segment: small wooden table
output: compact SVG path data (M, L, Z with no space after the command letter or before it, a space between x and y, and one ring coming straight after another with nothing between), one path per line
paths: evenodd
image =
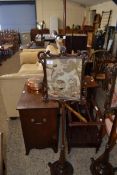
M35 93L28 92L27 87L25 86L20 98L17 106L17 110L19 110L20 117L23 134L25 146L26 148L26 154L28 154L30 150L30 149L35 148L39 148L39 149L51 147L56 153L58 149L58 138L59 118L58 116L59 112L59 107L58 103L53 101L45 102L43 100L42 94L40 93L37 94Z

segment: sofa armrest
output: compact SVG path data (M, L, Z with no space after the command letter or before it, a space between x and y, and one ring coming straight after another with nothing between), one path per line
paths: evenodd
M43 51L45 51L44 47L43 49L23 49L23 50L20 54L20 65L25 64L35 64L38 60L38 56L37 58L38 52Z

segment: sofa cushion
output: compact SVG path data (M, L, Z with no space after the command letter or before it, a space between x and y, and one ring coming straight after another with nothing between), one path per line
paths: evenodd
M21 52L20 55L20 62L21 66L23 64L35 64L37 61L37 56L38 52L37 51L35 52Z
M23 49L23 52L36 52L45 51L46 49L45 48L41 48L37 49L38 48L35 49L29 48L27 49Z
M34 74L38 73L37 74L43 73L43 68L41 64L41 63L36 62L38 63L34 64L23 64L20 69L19 72L20 73L26 74L25 73L29 74L33 73Z

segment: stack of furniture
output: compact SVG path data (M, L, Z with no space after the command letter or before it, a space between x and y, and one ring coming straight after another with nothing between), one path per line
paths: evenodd
M2 60L7 58L11 56L11 55L17 51L18 51L20 42L19 33L13 30L3 30L1 31L0 32L0 58L1 62Z
M17 31L11 30L2 30L4 31L0 31L0 44L4 46L5 45L7 44L12 45L13 48L12 48L14 52L18 50L20 41L19 34Z

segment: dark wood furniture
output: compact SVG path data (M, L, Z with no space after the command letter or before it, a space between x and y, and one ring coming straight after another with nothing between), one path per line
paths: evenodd
M61 148L59 160L55 161L54 163L50 163L50 161L48 164L50 168L51 175L73 175L73 167L70 162L69 163L66 159L66 148L65 139L66 141L65 123L66 111L65 107L69 109L69 105L67 105L68 100L69 101L75 101L79 100L80 96L80 92L79 90L81 85L79 81L80 81L82 69L82 59L79 57L71 55L72 56L64 55L53 55L47 54L49 55L44 54L42 55L41 53L40 59L40 63L41 61L43 67L44 73L43 85L44 93L45 100L52 99L59 102L61 111ZM75 90L75 86L77 87Z
M96 81L100 82L101 84L101 86L104 90L107 89L108 72L109 67L112 67L112 63L114 65L116 62L117 64L117 61L112 55L109 51L102 49L103 50L98 50L94 51L90 57L90 61L91 59L93 63L93 75Z
M87 34L89 32L93 32L94 31L93 26L84 26L83 29L80 29L81 28L79 25L79 29L78 29L68 28L66 26L66 34L73 34L71 33L78 34ZM59 29L59 32L57 32L61 35L64 35L64 29Z
M87 35L85 34L79 34L75 35L71 34L72 35L66 35L65 43L66 49L67 54L68 53L71 53L73 50L76 54L78 51L79 50L87 50Z
M35 41L35 38L37 34L41 34L40 35L42 34L42 30L40 30L36 28L32 29L31 29L30 33L31 39L31 41ZM50 33L49 29L43 29L43 34L49 34Z
M91 167L90 167L92 175L114 175L117 170L117 167L113 167L109 161L110 155L110 153L116 143L117 137L117 131L116 133L117 125L117 65L115 65L112 69L111 81L110 81L109 85L109 89L107 93L107 99L106 99L104 115L105 119L105 125L107 124L106 121L107 119L111 120L112 124L112 127L108 130L110 130L108 142L107 143L104 152L95 160L93 157L92 160Z
M102 120L101 115L99 116L100 111L95 101L95 95L98 85L92 76L85 76L84 78L83 76L82 89L83 93L82 91L81 101L78 103L72 103L71 106L74 109L82 115L87 121L86 123L80 120L74 115L69 112L68 111L67 122L67 134L68 148L69 152L73 147L95 147L97 152L97 150L98 150L102 140L101 127L103 127L104 123Z
M65 153L66 155L65 140L65 116L66 116L65 111L65 103L66 102L62 101L60 103L62 107L61 110L62 110L61 129L62 134L61 132L62 137L61 150L59 160L58 160L53 163L49 162L48 164L50 168L51 175L73 175L73 171L74 172L72 164L66 160L66 156Z
M113 112L115 113L115 117L112 128L110 135L110 136L106 145L104 152L95 160L92 158L92 163L90 168L91 170L92 175L114 175L115 173L116 170L117 172L117 167L114 168L109 161L109 159L110 153L112 149L116 142L117 134L116 135L117 119L117 109Z
M17 108L19 111L22 129L23 133L24 141L26 149L26 154L29 154L30 149L35 148L39 148L39 149L51 147L56 153L58 149L58 136L59 118L58 116L59 112L59 108L58 103L51 101L45 103L43 100L42 94L41 93L35 94L37 93L32 93L25 87L22 93L18 103Z
M3 30L1 31L0 32L0 45L5 47L5 45L12 45L12 48L11 48L14 54L17 50L18 52L20 41L19 33L17 31L11 30Z
M100 145L101 140L100 128L99 126L103 125L101 117L91 115L90 108L92 108L90 99L92 97L91 95L87 101L87 88L94 88L98 86L93 77L88 76L84 77L83 72L83 58L77 55L61 55L56 56L43 54L40 58L40 62L42 63L44 70L44 83L43 81L45 92L45 100L52 99L57 100L63 106L62 115L62 138L61 152L59 160L53 163L49 163L50 169L52 175L60 174L61 171L64 175L68 174L68 169L70 175L73 174L73 168L71 164L66 160L65 155L65 149L66 149L64 141L64 134L66 133L67 137L68 146L69 152L72 147L86 146L84 147L91 146L96 147ZM66 132L64 127L65 121L65 116L67 119ZM78 78L78 83L74 84L74 83ZM93 109L96 107L94 104ZM96 112L98 114L98 108ZM85 116L83 114L85 110ZM82 108L82 110L77 110L80 109ZM77 92L79 89L79 93ZM74 88L77 87L77 89ZM76 73L77 70L77 75ZM74 93L71 92L76 92Z

